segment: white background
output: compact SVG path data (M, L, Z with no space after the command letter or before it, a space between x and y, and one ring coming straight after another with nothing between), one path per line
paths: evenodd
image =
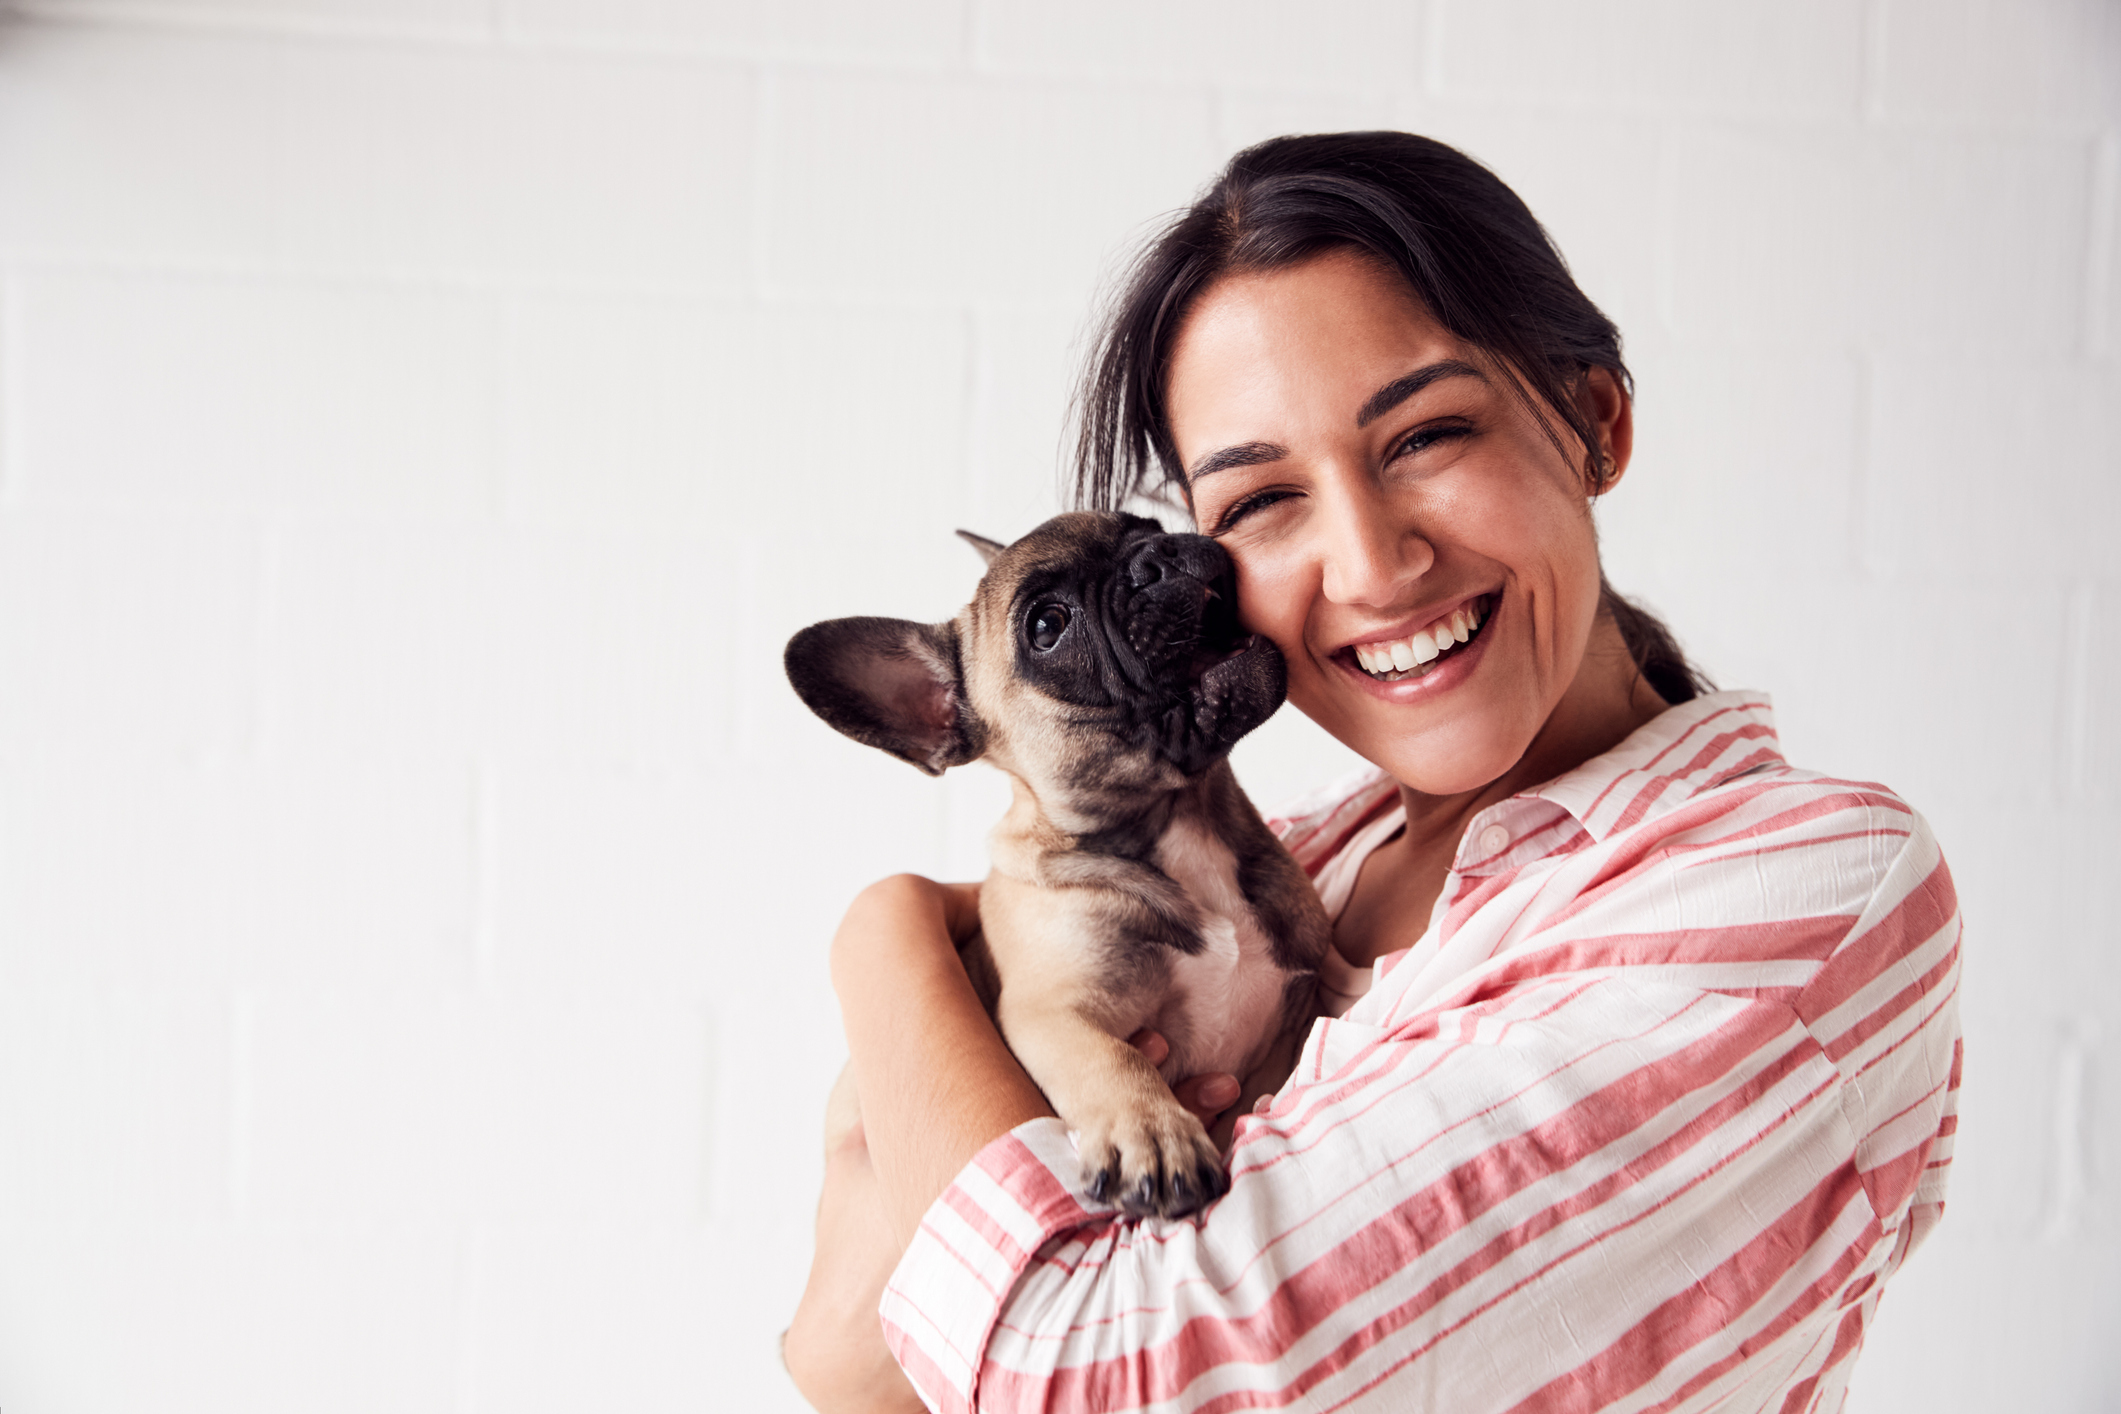
M893 869L974 875L999 792L976 770L937 782L831 735L786 690L777 654L793 628L838 613L949 614L977 572L953 527L1013 537L1052 510L1068 381L1099 276L1241 144L1283 131L1400 125L1463 145L1516 184L1625 334L1639 382L1640 457L1601 515L1611 578L1659 607L1721 682L1773 691L1797 762L1894 785L1935 822L1968 914L1964 1126L1948 1219L1890 1291L1853 1395L1860 1412L2121 1407L2121 282L2121 9L2109 0L1340 0L1323 4L580 0L45 0L0 20L0 1400L6 1412L794 1410L773 1352L806 1266L819 1104L842 1053L823 961L835 916L858 884ZM1240 750L1242 776L1268 802L1339 773L1346 754L1288 714Z

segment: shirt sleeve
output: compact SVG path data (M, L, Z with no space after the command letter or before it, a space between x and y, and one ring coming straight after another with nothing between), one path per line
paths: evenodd
M932 1409L1213 1409L1286 1406L1499 1409L1537 1407L1567 1386L1569 1407L1599 1408L1624 1394L1687 1396L1727 1378L1745 1379L1749 1354L1775 1345L1783 1370L1826 1353L1816 1317L1880 1265L1879 1228L1856 1168L1840 1073L1789 1007L1612 976L1546 978L1389 1030L1347 1022L1321 1022L1273 1112L1241 1120L1229 1194L1193 1221L1128 1221L1075 1197L1076 1156L1058 1120L1038 1120L989 1145L931 1210L892 1280L880 1313L893 1350Z

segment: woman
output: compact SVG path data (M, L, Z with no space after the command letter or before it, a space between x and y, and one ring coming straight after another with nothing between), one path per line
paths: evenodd
M1614 328L1576 288L1530 213L1495 177L1450 148L1398 133L1285 138L1251 149L1146 253L1116 311L1084 398L1085 499L1109 505L1163 477L1237 564L1241 615L1288 659L1290 700L1379 768L1279 825L1336 919L1328 984L1344 1014L1316 1025L1288 1083L1235 1131L1231 1193L1191 1221L1131 1223L1076 1196L1073 1149L980 1010L952 947L975 920L975 891L902 877L863 893L833 945L856 1090L834 1096L816 1264L785 1352L802 1389L822 1410L911 1407L964 1408L1835 1408L1883 1283L1940 1213L1957 1089L1958 905L1928 827L1883 787L1823 779L1782 761L1764 698L1703 688L1662 627L1603 585L1591 510L1625 473L1632 445L1630 386ZM1235 1099L1237 1079L1214 1075L1180 1087L1204 1116Z

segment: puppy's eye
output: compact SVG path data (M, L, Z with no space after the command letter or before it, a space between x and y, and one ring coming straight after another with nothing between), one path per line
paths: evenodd
M1058 605L1048 604L1034 610L1030 620L1029 635L1033 648L1042 652L1051 650L1062 636L1069 622L1069 616L1066 609Z

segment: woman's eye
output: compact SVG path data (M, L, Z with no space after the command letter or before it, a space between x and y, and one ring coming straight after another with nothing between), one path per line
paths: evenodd
M1224 533L1250 514L1287 499L1295 493L1287 491L1270 489L1253 493L1234 502L1213 519L1212 526L1206 533L1212 537Z
M1440 426L1420 428L1411 433L1399 443L1392 454L1394 458L1418 453L1442 442L1465 437L1471 433L1471 428L1461 424L1451 424Z
M1035 610L1030 622L1030 637L1033 647L1040 652L1050 651L1057 643L1065 631L1069 621L1069 615L1065 608L1058 605L1046 605Z

